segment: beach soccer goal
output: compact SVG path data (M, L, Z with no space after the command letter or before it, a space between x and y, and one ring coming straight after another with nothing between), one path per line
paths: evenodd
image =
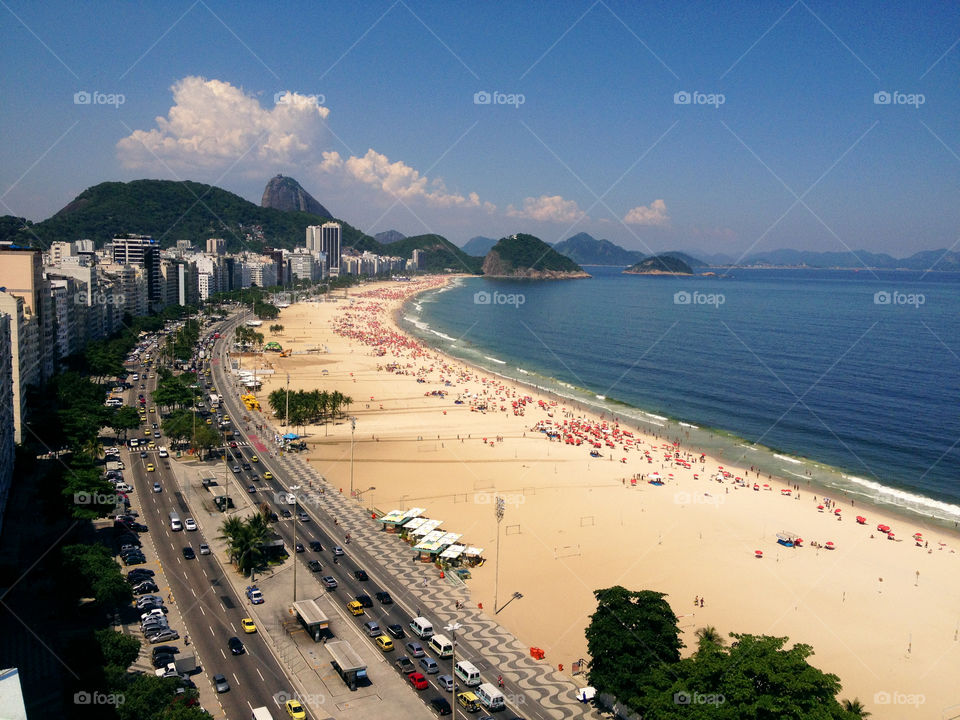
M520 534L520 524L515 524L513 525L509 525L505 526L505 535L511 535Z
M581 557L581 547L578 543L577 545L554 547L554 554L555 560L577 557Z
M580 527L591 527L595 525L595 516L591 515L592 516L580 516Z

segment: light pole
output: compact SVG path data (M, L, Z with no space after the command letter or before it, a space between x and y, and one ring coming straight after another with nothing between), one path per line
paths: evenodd
M353 496L354 486L354 439L356 423L356 416L350 416L351 428L351 453L350 476L350 495Z
M358 503L362 502L362 495L370 491L376 490L376 486L371 486L364 490L357 490L356 495Z
M455 720L456 712L456 632L463 626L455 621L447 625L443 628L452 634L452 640L453 652L451 661L453 670L453 685L451 701L451 720Z
M287 372L286 379L286 404L284 422L284 426L289 426L289 390L290 376Z
M497 496L495 504L495 512L497 524L496 562L495 577L495 586L494 609L495 615L498 607L497 601L498 595L499 574L500 562L499 564L500 548L500 528L501 522L504 516L505 508L505 503L503 497Z
M296 583L297 569L296 547L297 543L297 499L295 493L301 486L289 486L290 494L288 497L292 496L294 500L293 527L293 602L296 603L296 595L297 585Z

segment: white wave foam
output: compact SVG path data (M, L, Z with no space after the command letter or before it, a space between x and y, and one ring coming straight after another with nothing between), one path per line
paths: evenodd
M483 356L485 360L486 359L492 362L494 362L501 365L505 365L506 361L501 360L497 358L489 356Z
M604 395L597 394L596 396L595 394L596 399L601 400L606 400L606 396Z
M663 416L656 415L651 413L644 412L645 413L642 413L648 417L665 422L669 419L668 418Z
M691 428L695 429L699 429L699 427L695 425L688 423L683 422L679 422L679 425L682 426Z
M444 333L431 329L427 328L435 335L451 342L456 342L456 339Z
M786 469L787 468L781 468L781 471L787 474L792 475L796 477L804 479L808 479L809 478L805 475L798 474Z
M421 330L429 330L429 324L418 319L410 316L404 316L404 320L408 321L416 327Z
M916 510L923 509L927 511L935 510L942 513L941 517L956 521L960 516L960 506L940 501L910 492L889 487L876 482L852 476L842 476L847 480L873 491L873 499L903 506Z
M797 459L782 455L778 454L774 454L774 457L794 464L804 464L803 461Z
M517 370L519 372L523 374L528 374L530 373L526 370L518 367Z

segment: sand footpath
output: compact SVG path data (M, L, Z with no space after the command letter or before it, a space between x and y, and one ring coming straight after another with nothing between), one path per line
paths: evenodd
M260 398L289 381L291 390L335 389L354 399L349 413L356 417L353 485L365 505L382 511L419 506L469 544L485 548L486 562L468 583L472 599L493 612L498 529L492 500L499 494L507 502L500 530L499 605L521 592L496 618L525 644L542 647L553 666L587 658L584 628L595 606L592 590L613 585L664 592L679 617L688 649L695 646L694 630L709 624L721 631L785 636L814 647L813 664L841 677L843 698L859 697L876 718L953 717L960 712L960 557L956 535L844 499L826 507L817 490L727 466L699 452L606 417L588 415L549 396L479 370L426 347L398 330L392 318L406 297L447 281L440 277L405 283L371 283L334 302L296 304L282 311L283 334L267 335L295 353L286 358L266 353L262 361L276 372L264 377ZM328 479L350 492L350 422L305 428L311 461ZM798 533L805 541L802 548L786 548L775 542L778 531ZM875 527L889 524L897 535L893 541ZM660 473L664 485L648 484L651 473ZM557 429L553 440L539 429ZM836 549L817 548L831 541Z

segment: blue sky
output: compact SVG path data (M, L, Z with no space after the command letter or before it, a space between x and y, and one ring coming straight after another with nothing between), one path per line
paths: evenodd
M735 255L784 247L838 251L861 248L903 256L918 250L953 246L960 237L960 91L960 6L949 3L656 3L286 3L281 6L250 2L32 3L0 1L3 71L0 78L0 213L44 219L93 183L149 177L211 182L258 203L266 181L277 172L294 177L336 215L373 234L393 227L408 235L437 231L460 245L471 236L529 232L553 243L582 230L639 250L677 249Z

